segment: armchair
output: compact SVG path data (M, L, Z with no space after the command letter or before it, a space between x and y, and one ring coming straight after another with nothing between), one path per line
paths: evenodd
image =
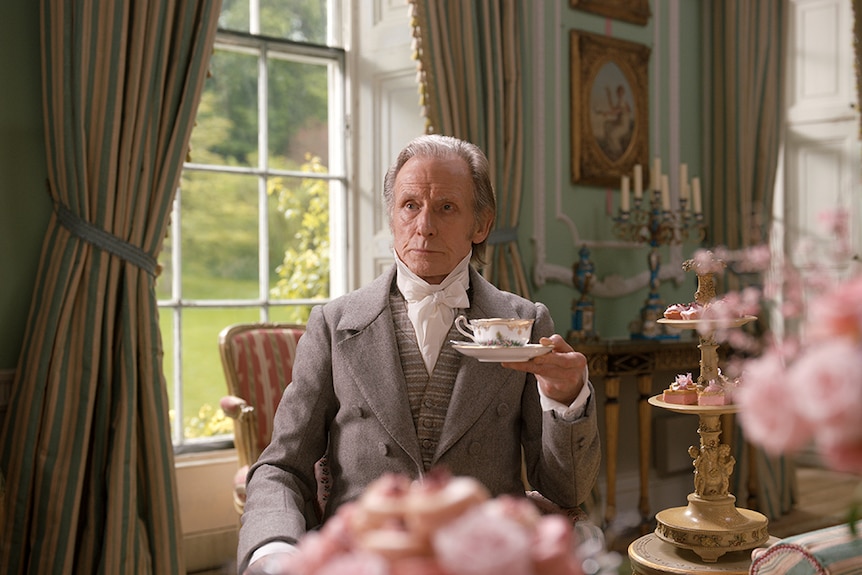
M254 463L271 440L274 415L284 391L292 380L292 372L297 344L305 329L304 325L281 323L248 323L228 326L219 334L219 351L229 394L221 399L220 404L226 415L234 420L235 443L239 461L239 468L234 478L234 507L241 515L244 509L246 477L250 465ZM318 479L318 511L321 516L328 487L328 476L325 461L321 460L316 467Z

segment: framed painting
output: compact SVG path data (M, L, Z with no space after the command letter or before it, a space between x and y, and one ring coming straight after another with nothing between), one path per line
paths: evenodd
M651 15L649 0L570 0L570 4L572 8L593 13L610 18L629 22L640 25L646 25Z
M572 30L570 38L571 78L571 111L572 181L579 184L603 186L619 185L621 175L632 173L635 163L643 166L644 178L648 178L648 136L649 132L648 83L648 67L651 49L644 45L609 37Z

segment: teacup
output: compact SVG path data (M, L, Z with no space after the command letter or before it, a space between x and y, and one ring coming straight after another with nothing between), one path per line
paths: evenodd
M455 321L455 326L461 334L473 340L476 344L491 346L505 346L509 347L524 346L529 343L534 320L517 318L488 318L468 320L464 315L459 315Z

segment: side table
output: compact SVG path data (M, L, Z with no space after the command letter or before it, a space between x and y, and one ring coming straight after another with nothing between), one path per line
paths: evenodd
M632 575L709 575L713 574L734 575L747 575L752 562L751 551L737 551L724 554L713 563L705 563L692 551L679 548L662 540L652 532L634 541L628 548L628 554L632 569ZM763 545L767 547L777 542L778 538L772 537Z
M568 341L574 349L584 354L587 358L590 377L602 376L605 393L605 432L606 497L605 524L610 523L616 515L616 472L619 441L619 402L620 384L623 376L635 376L638 394L639 476L640 483L639 510L644 524L649 523L650 515L648 480L652 439L651 434L651 408L648 401L652 395L653 373L659 371L694 371L699 368L700 352L691 340L632 340L628 339L589 341L581 341L569 333Z

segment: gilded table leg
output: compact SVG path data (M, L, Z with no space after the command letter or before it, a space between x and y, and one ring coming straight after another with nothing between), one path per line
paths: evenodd
M605 525L610 524L616 513L616 470L618 447L619 419L619 402L620 376L606 376L605 381L605 390L606 398L605 407L606 449L606 483L607 491L606 498Z
M652 393L652 374L642 374L637 376L637 384L639 395L638 413L639 433L639 455L640 489L639 509L641 516L642 524L648 523L650 514L649 493L649 476L650 454L652 441L651 434L651 407L648 401Z

